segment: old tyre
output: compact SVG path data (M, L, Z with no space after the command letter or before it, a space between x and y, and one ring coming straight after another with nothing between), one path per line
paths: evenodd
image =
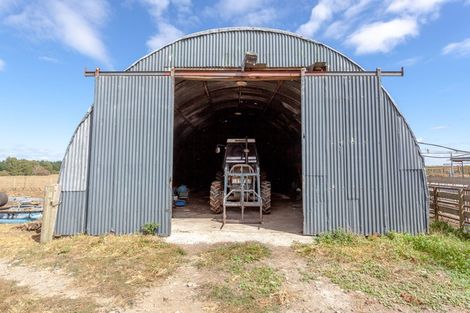
M222 182L218 180L217 180L213 182L212 183L210 189L210 200L209 202L211 211L216 214L218 214L222 212L223 204L223 191Z
M264 214L270 214L271 212L271 182L267 181L262 181L261 186L261 195L262 197L263 205L262 209Z
M0 207L1 207L7 204L8 202L8 197L5 193L1 192L0 193Z

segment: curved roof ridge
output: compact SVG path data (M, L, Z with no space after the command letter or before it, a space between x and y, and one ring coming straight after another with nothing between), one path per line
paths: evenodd
M286 35L310 42L324 47L342 56L355 65L361 70L364 71L364 68L345 54L335 49L328 45L306 37L296 33L284 30L264 27L251 27L245 26L243 27L229 27L215 28L197 32L191 33L183 36L157 49L150 52L137 60L128 67L125 71L129 71L131 69L141 61L156 53L177 42L189 39L203 36L211 34L228 32L243 31L252 31L267 32Z

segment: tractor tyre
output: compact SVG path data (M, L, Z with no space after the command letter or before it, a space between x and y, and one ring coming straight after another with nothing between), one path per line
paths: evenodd
M219 181L223 181L224 179L224 175L222 171L217 171L215 177L216 180Z
M262 209L264 214L270 214L271 212L271 182L267 181L262 181L261 186L261 193L263 206Z
M223 204L223 191L222 182L217 180L212 182L210 189L210 200L209 202L211 211L216 214L218 214L222 212Z

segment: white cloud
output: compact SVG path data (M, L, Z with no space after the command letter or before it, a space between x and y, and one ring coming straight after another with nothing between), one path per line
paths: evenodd
M461 57L470 56L470 38L461 41L448 44L447 46L443 48L442 53L445 55L453 54Z
M400 14L406 13L416 15L420 15L432 13L436 12L440 7L444 3L450 0L393 0L388 7L387 11Z
M179 38L185 34L180 30L174 26L168 23L164 22L159 22L157 26L158 28L158 33L150 38L147 42L147 46L148 46L150 50L155 50L160 48L169 43Z
M187 14L191 14L192 2L191 0L171 0L171 2L177 9L179 13Z
M220 15L226 18L230 18L246 14L253 11L263 7L266 2L265 0L221 0L216 3L214 7Z
M0 72L4 70L5 66L5 61L4 60L0 58Z
M266 8L254 12L248 13L245 15L246 19L245 20L241 19L236 20L236 24L242 25L255 26L259 26L266 25L272 22L277 16L276 10L272 8Z
M344 10L350 5L350 1L346 0L320 0L317 5L313 7L311 12L309 21L301 25L296 32L304 36L311 37L317 32L324 23L332 19L334 14Z
M436 125L438 126L434 126L430 129L435 130L441 130L446 129L449 127L445 125Z
M243 25L258 26L271 24L278 16L276 10L273 6L272 0L219 0L212 6L205 8L204 13L205 16L212 18L216 16L233 25Z
M417 36L419 32L418 24L416 20L411 18L398 18L387 22L378 22L365 25L357 31L350 35L347 40L348 43L356 47L356 53L361 54L380 52L388 52L404 41L408 38Z
M387 0L383 1L365 0L319 0L313 7L308 21L298 27L297 32L308 37L318 36L340 40L354 47L357 53L387 53L408 39L418 35L421 27L439 16L440 11L443 5L454 0Z
M46 62L55 63L59 63L61 62L57 59L52 57L46 56L39 56L38 59Z
M170 0L143 0L144 3L147 4L148 10L149 8L149 13L155 18L159 19L162 15L168 8L170 4Z
M422 57L413 57L409 58L401 60L398 62L396 63L400 66L404 66L409 67L414 65L421 61L422 61Z
M106 0L79 0L63 1L44 0L31 2L24 6L20 13L12 14L8 15L5 19L5 24L23 31L26 35L35 39L49 39L56 40L82 54L92 58L101 62L106 66L110 66L110 59L104 43L102 42L100 30L104 23L108 19L109 6Z
M150 50L156 50L177 39L184 35L184 32L171 22L165 16L171 5L175 7L178 13L178 20L185 21L186 18L190 19L192 2L189 0L142 0L145 6L147 7L150 14L152 16L157 27L157 33L147 40L147 45Z
M20 3L20 0L1 0L0 3L0 14L4 13L9 11Z

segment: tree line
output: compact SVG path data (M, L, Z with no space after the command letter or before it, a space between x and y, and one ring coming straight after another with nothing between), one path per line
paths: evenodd
M0 162L0 176L17 176L22 175L27 176L36 175L43 176L53 174L58 174L60 170L61 165L61 161L40 161L34 160L18 159L14 157L9 157L4 160Z

